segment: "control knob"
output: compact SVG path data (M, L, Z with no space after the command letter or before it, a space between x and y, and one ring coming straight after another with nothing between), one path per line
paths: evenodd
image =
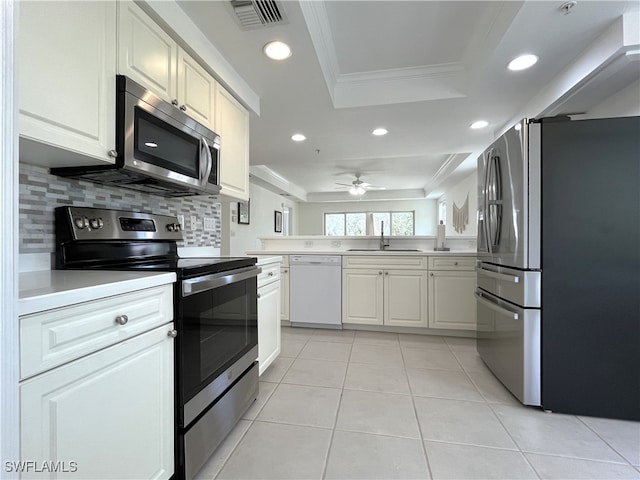
M89 226L93 229L100 229L104 227L104 223L102 219L103 218L97 217L99 218L94 218L89 220Z
M86 216L84 217L75 217L74 219L74 223L77 228L81 229L85 229L89 227L89 222Z
M167 230L171 232L179 232L181 229L181 225L178 223L172 223L167 225Z

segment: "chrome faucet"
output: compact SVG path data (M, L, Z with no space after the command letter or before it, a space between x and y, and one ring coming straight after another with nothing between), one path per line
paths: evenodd
M389 247L389 243L385 243L384 234L384 221L381 221L381 229L380 246L380 250L385 250L386 247Z

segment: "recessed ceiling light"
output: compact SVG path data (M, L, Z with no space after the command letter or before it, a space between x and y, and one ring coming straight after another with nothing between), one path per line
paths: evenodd
M378 136L382 136L387 134L388 132L389 131L385 128L377 128L372 131L372 133L373 135Z
M301 142L307 139L306 138L303 134L295 134L290 138L294 141L299 142Z
M527 55L522 55L512 60L508 65L508 69L514 71L518 71L523 70L529 68L534 65L538 60L538 56L531 54L525 54Z
M486 127L487 125L488 127L488 122L483 120L479 120L471 124L470 127L472 129L481 129Z
M276 60L283 60L289 58L292 54L290 47L286 43L278 41L273 41L266 44L263 48L265 55L270 58Z

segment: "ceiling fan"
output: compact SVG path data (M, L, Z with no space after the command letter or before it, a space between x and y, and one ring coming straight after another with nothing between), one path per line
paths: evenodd
M385 190L386 187L379 186L375 186L361 180L360 179L360 173L355 175L356 179L351 182L351 184L347 184L336 182L336 186L337 185L344 187L349 187L349 194L356 196L361 196L369 190Z

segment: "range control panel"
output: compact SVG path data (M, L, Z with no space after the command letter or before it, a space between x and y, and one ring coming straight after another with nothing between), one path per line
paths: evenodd
M176 217L139 212L91 208L87 207L58 207L56 211L56 229L60 241L77 240L183 240L181 225Z

